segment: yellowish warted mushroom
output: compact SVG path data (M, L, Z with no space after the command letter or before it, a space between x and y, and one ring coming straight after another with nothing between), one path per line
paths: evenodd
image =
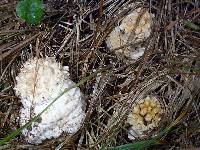
M129 135L128 137L133 140L136 137L140 137L144 136L144 132L146 132L150 131L158 126L161 119L162 113L163 115L163 110L160 103L156 97L150 96L152 97L148 96L147 97L138 101L133 105L133 109L131 113L128 116L128 122L131 126L130 130L129 131Z
M126 45L131 43L131 44L135 43L140 42L149 37L150 36L151 28L152 17L148 10L143 8L137 8L137 9L133 11L128 15L124 17L119 26L115 27L114 29L109 35L106 41L107 47L110 49L115 49ZM144 47L140 47L136 49L131 47L132 46L127 46L129 47L119 49L115 51L116 53L121 55L122 54L127 57L132 59L135 60L142 56L145 50L145 48Z

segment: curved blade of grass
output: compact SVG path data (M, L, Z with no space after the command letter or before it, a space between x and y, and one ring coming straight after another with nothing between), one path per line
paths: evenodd
M197 25L190 21L186 20L184 20L184 25L189 28L195 30L200 30L200 26Z
M182 70L182 71L188 73L186 72L191 72L191 71L199 73L200 72L200 68L196 67L192 67L183 65L183 66L179 68Z
M21 31L14 33L12 33L8 35L4 36L0 36L0 44L5 41L9 39L14 37L15 36L19 36L17 35L23 34L27 31L29 30L21 30Z
M107 150L136 150L134 149L138 150L143 149L152 145L154 145L158 144L158 140L157 138L153 138L153 139L141 141L136 142L128 144L125 144L120 146L108 148Z
M103 70L99 70L101 71L96 71L96 72L90 75L83 79L78 83L73 86L70 87L65 89L62 93L53 100L45 109L36 116L30 120L24 125L12 132L5 137L1 140L0 141L0 145L3 145L7 143L5 142L8 142L13 138L19 134L22 130L30 126L31 126L32 123L38 120L43 113L57 100L64 94L73 88L75 88L79 86L84 84L86 82L93 78L95 76L97 76L95 75Z

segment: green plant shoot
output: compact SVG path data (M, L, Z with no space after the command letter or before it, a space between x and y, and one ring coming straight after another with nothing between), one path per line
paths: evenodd
M40 0L22 0L18 2L16 6L16 12L19 17L24 20L29 24L36 24L40 23L41 19L42 21L42 16L44 11L43 2Z

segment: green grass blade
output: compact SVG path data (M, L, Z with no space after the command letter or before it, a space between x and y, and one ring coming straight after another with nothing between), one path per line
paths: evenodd
M197 25L190 21L186 20L185 19L184 24L185 26L191 29L196 30L200 30L200 26Z
M140 150L148 147L154 145L158 144L158 140L156 136L155 138L147 140L135 142L133 143L121 145L120 146L107 148L107 150Z
M199 73L200 72L200 68L196 67L192 67L183 65L184 66L180 67L180 71L181 70L186 73L191 73L191 71L195 73Z
M9 142L9 141L20 133L21 133L22 130L30 126L31 126L32 123L38 120L43 113L57 100L64 94L73 88L75 88L81 85L83 85L83 84L91 79L96 76L96 74L100 72L101 71L103 71L101 70L99 71L97 71L94 73L81 80L81 81L73 86L70 87L65 89L62 93L53 100L45 109L36 116L27 122L27 123L16 130L12 132L1 140L0 141L0 145L3 145L7 143L5 142Z
M29 30L21 30L21 31L14 33L9 34L5 36L6 35L0 36L0 44L5 41L16 36L23 34L27 31Z

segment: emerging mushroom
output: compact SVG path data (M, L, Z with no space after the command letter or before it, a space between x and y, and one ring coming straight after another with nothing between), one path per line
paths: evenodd
M152 97L148 96L147 97L136 102L133 107L132 112L128 115L128 119L127 121L131 126L130 130L129 131L129 139L135 139L135 137L142 137L146 134L144 133L152 130L158 126L161 119L162 113L163 115L163 110L160 103L156 97L150 96Z
M57 63L53 57L48 57L46 58L36 58L30 59L26 62L23 65L18 76L16 78L16 83L15 88L16 94L20 96L22 105L20 112L20 124L21 126L28 122L32 118L38 114L58 96L62 92L67 88L72 87L75 83L69 79L68 67L66 66L62 67L59 63ZM48 110L43 113L38 121L33 123L31 127L22 131L23 136L24 136L26 141L33 144L37 144L42 143L43 140L47 139L56 138L60 136L64 132L71 134L76 132L80 128L83 121L85 117L85 103L83 99L79 87L72 89L60 97Z
M119 26L115 27L114 29L109 35L106 41L107 46L109 49L117 49L115 52L120 55L122 54L128 58L135 60L142 56L145 50L145 48L140 45L138 48L134 48L130 46L127 46L123 48L118 49L118 48L126 45L131 43L132 44L140 42L142 42L142 41L150 36L152 19L152 15L146 9L142 8L138 8L136 9L126 16L124 17Z

